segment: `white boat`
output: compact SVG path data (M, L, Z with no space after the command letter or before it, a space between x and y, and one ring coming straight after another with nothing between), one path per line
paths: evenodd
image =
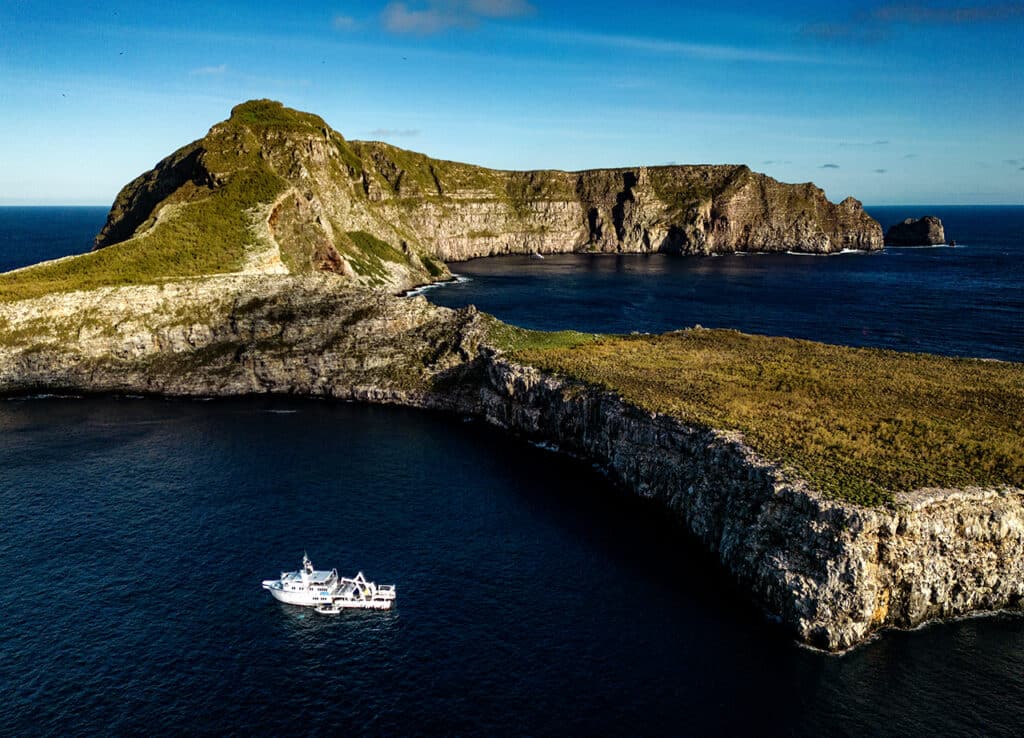
M336 569L325 571L315 570L308 556L304 554L301 570L292 572L283 572L278 580L263 580L262 587L269 590L275 599L290 604L315 608L325 614L334 614L344 609L391 609L396 597L395 585L380 585L367 581L361 571L353 578L339 577Z

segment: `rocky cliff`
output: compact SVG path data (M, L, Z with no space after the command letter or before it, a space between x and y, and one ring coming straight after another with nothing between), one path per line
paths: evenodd
M491 422L598 462L619 485L658 503L717 555L725 569L748 589L765 610L806 643L832 651L850 648L884 627L910 628L931 620L979 612L1024 607L1024 489L921 490L898 496L895 508L865 507L828 499L748 448L739 433L689 426L670 417L643 412L610 393L498 359L489 361L481 411Z
M263 100L239 105L204 137L172 154L122 189L95 244L98 250L116 245L153 254L187 240L202 255L206 233L231 234L217 262L203 266L208 271L335 272L361 284L394 290L448 276L443 262L503 253L604 252L662 252L704 254L743 251L802 251L819 253L883 247L881 229L852 197L833 205L814 184L786 185L742 166L675 166L585 171L499 171L434 159L382 143L347 141L318 117ZM246 214L245 222L227 222L227 207ZM166 276L189 276L179 269Z
M55 294L33 300L0 304L0 393L46 391L119 392L217 396L259 393L288 393L449 408L459 402L458 388L444 381L450 371L457 375L477 353L482 334L476 309L456 311L436 308L421 298L400 300L379 292L353 287L337 275L231 275L157 285L134 286Z
M45 391L156 393L178 395L229 395L267 392L325 396L442 409L475 416L527 437L549 441L603 466L613 481L635 494L654 500L718 556L725 570L749 590L754 600L802 640L829 650L847 649L884 627L911 627L935 618L1024 606L1024 491L1017 489L922 490L899 496L894 507L868 508L828 499L746 446L740 434L695 426L633 407L613 393L512 363L491 345L495 322L471 309L455 311L434 307L421 298L401 299L352 286L339 276L230 275L205 279L57 294L0 306L0 394Z
M919 219L908 218L901 222L890 227L885 236L885 245L890 246L910 246L941 245L946 243L946 239L943 225L940 219L934 216L925 216Z

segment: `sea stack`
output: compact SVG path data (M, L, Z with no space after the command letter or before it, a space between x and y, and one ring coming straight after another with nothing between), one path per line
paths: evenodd
M919 219L909 218L889 228L885 237L885 246L917 246L940 245L946 243L943 224L940 219L934 216L925 216Z

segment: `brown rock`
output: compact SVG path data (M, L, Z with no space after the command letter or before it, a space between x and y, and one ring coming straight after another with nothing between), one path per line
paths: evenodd
M925 216L919 219L908 218L901 222L890 227L885 237L885 246L916 246L939 245L946 243L943 224L939 218L932 216Z

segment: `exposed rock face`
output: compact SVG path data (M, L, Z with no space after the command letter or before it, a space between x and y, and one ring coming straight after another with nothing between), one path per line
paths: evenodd
M939 218L932 216L925 216L919 219L909 218L889 228L885 236L885 245L890 246L913 246L940 245L946 243L943 224Z
M745 446L739 434L689 427L672 418L643 412L607 392L582 386L499 360L489 361L488 380L482 394L482 412L488 420L503 427L560 444L562 448L599 462L617 483L664 506L718 556L724 567L750 590L765 609L805 642L831 651L849 648L883 627L909 628L933 619L984 611L1024 607L1024 489L925 490L899 497L897 509L864 508L823 498L800 481L787 479L780 470Z
M295 277L240 275L153 286L126 287L57 294L34 300L0 305L0 393L61 389L94 392L141 392L174 395L233 395L270 392L325 396L436 407L450 406L459 398L458 392L431 390L451 370L461 370L476 353L481 333L475 308L453 311L432 306L423 298L400 300L375 291L354 288L332 274Z
M834 206L815 185L785 185L743 166L677 166L577 172L487 172L496 185L474 190L438 188L443 197L425 198L411 207L407 198L380 191L379 207L394 222L402 222L442 260L457 261L496 254L582 252L714 254L741 251L800 251L822 253L851 249L871 250L882 247L881 231L853 198ZM362 150L381 145L359 144Z
M756 601L804 641L831 650L847 649L882 627L913 627L930 619L1024 605L1024 490L1014 489L924 490L898 498L897 509L869 508L828 500L750 450L738 434L688 426L672 418L640 411L614 394L510 363L488 347L486 319L472 309L455 311L434 307L421 298L403 299L349 286L338 276L237 275L151 286L108 288L0 304L0 394L23 391L83 391L148 392L181 395L227 395L269 392L327 396L443 409L470 414L529 437L547 440L601 464L616 483L659 504L716 553L726 570L749 589Z
M884 244L880 227L852 197L836 206L814 184L786 185L742 166L681 166L599 170L571 173L559 171L505 172L438 160L381 143L347 141L319 118L264 100L236 106L230 119L214 126L206 137L177 151L121 190L94 245L100 249L147 233L163 216L187 220L200 210L168 208L209 198L243 176L256 183L239 189L238 206L260 216L252 226L277 245L281 262L292 274L327 270L366 285L398 289L448 275L442 262L496 254L588 251L710 254L737 251L799 251L824 253L850 249L879 249Z

